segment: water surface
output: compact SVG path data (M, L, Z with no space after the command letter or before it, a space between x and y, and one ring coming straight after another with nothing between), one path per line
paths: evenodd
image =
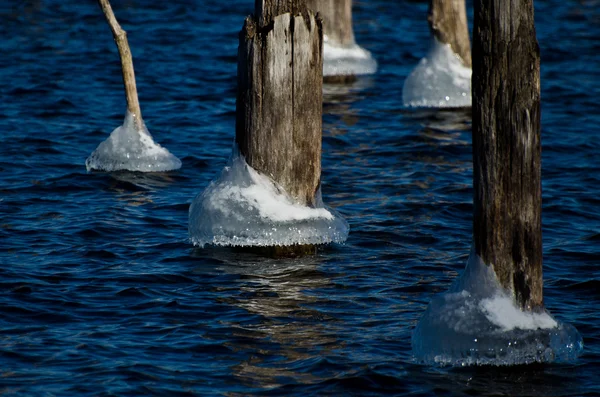
M542 53L543 237L546 305L555 316L576 326L585 339L585 354L574 365L509 368L438 369L414 364L410 349L410 333L432 296L446 289L464 266L470 249L472 213L470 111L408 111L401 107L402 83L429 46L426 2L355 1L356 40L375 55L380 72L348 86L325 86L322 193L325 202L345 215L352 229L347 244L322 249L315 257L275 260L237 251L193 248L187 237L188 204L226 164L234 135L237 37L245 16L252 12L253 1L113 1L114 11L130 37L143 116L154 139L184 161L181 171L154 175L134 173L86 173L84 160L122 121L126 107L116 49L100 8L94 2L11 0L0 6L0 197L0 391L9 394L39 396L104 395L377 395L590 396L599 393L600 351L600 188L599 125L600 3L596 1L536 1L536 24Z

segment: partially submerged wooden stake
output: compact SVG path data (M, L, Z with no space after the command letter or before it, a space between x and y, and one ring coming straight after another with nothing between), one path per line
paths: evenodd
M131 51L128 43L126 31L121 28L113 12L110 4L108 0L98 0L110 27L120 55L125 90L127 102L127 108L130 113L133 114L137 130L143 130L143 123L141 109L139 103L137 91Z
M285 189L299 204L310 206L316 205L316 194L320 186L322 125L322 23L305 6L305 0L256 0L255 17L247 17L241 33L238 54L238 92L236 104L236 141L241 152L250 166L273 179ZM298 250L311 253L315 248L298 245ZM290 249L285 249L287 255Z
M337 47L349 47L355 44L355 40L352 23L352 0L307 0L307 7L319 14L323 21L323 29L324 35L330 44ZM356 81L356 76L349 74L348 75L328 76L324 76L324 82L329 83L348 83Z
M285 3L272 0L257 1L256 18L248 17L240 34L240 43L238 53L238 85L236 131L236 141L248 164L258 171L271 177L285 189L299 204L311 206L315 204L316 193L320 185L322 125L322 23L298 1Z
M312 10L319 13L323 20L323 24L324 34L333 45L341 47L354 45L355 41L352 24L352 0L307 0L307 6Z
M444 44L450 44L452 49L461 59L465 67L472 67L472 61L469 36L467 22L465 0L430 0L428 19L430 29L432 33L438 41Z
M492 265L502 286L513 293L517 304L523 309L532 311L543 307L541 211L541 150L540 127L540 54L535 32L533 2L529 0L475 0L472 94L473 98L474 221L474 242L476 252L486 264Z

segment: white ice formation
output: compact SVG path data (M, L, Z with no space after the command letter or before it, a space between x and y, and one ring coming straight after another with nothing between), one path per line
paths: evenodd
M364 49L356 44L349 46L340 46L330 43L325 35L323 46L323 76L365 75L374 74L377 70L377 63L368 50Z
M409 107L471 107L471 82L472 70L464 66L449 44L442 44L434 37L427 56L421 60L404 82L403 91L403 105Z
M340 243L346 240L349 229L347 222L335 211L323 205L319 191L317 195L317 205L313 208L298 204L277 184L270 178L258 172L248 165L243 157L235 149L232 157L217 179L211 182L209 186L193 200L189 212L189 235L194 245L239 246L287 246L299 244L313 244Z
M470 365L517 365L538 362L571 362L581 354L584 342L577 330L571 325L558 322L545 309L536 313L524 312L514 304L513 298L501 287L491 266L488 266L472 251L466 267L462 276L456 279L448 292L435 296L412 334L412 347L415 358L418 362L435 365L465 366Z
M167 150L155 142L144 124L141 130L136 128L133 115L128 110L123 124L114 130L106 140L102 142L86 160L86 167L88 171L93 170L107 171L108 172L122 170L148 172L159 172L180 169L181 161Z

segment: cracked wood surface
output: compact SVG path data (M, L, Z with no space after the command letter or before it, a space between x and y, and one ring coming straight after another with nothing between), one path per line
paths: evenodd
M247 17L240 36L240 43L238 51L238 93L236 105L236 142L249 165L274 179L300 204L314 205L317 191L320 185L321 165L322 118L322 26L320 20L305 9L302 13L277 15L265 24L259 23L261 16L257 20Z
M540 54L535 31L532 0L517 0L509 2L502 0L475 0L473 55L473 118L474 204L474 242L476 251L486 264L492 265L501 284L514 294L516 301L524 310L535 310L541 308L543 304L541 210L541 145L540 122Z

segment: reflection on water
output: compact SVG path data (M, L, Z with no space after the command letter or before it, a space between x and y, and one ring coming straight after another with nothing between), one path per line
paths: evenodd
M423 389L428 390L434 387L438 395L506 396L535 396L556 397L568 395L573 396L584 395L585 388L576 381L578 367L558 365L553 366L533 365L524 365L513 367L491 367L487 366L462 368L435 368L420 366L415 366L408 372L412 380L422 385Z
M221 262L218 271L239 275L242 281L236 294L227 302L258 316L259 321L244 324L234 321L231 325L237 328L244 337L238 345L229 347L236 351L243 350L250 353L249 358L232 367L233 375L249 386L267 388L281 386L282 378L287 383L311 384L327 379L326 374L313 370L319 366L321 359L314 354L314 349L320 350L325 357L328 352L340 347L338 339L324 332L324 323L332 319L309 306L318 301L309 291L330 287L330 280L318 268L323 258L318 255L296 258L274 259L243 252L214 248L211 252L212 257Z
M369 76L360 76L356 80L349 82L332 84L326 83L323 84L323 100L325 104L340 103L349 103L353 102L360 96L362 91L366 91L374 86L375 82L374 78Z
M361 113L361 105L351 101L326 105L327 114L324 120L324 151L331 151L339 161L324 166L325 182L352 186L353 190L347 190L337 196L342 205L368 206L372 209L380 207L389 209L390 205L411 203L430 204L460 202L456 192L466 193L461 201L470 203L472 158L470 145L471 109L396 109L380 116ZM396 117L406 127L394 134L386 133L377 127L377 117ZM446 181L450 175L461 175L450 186ZM357 218L369 215L358 210L353 212ZM362 98L354 97L355 101L360 102ZM442 186L449 187L440 192ZM378 189L373 189L374 181Z
M454 108L450 109L405 109L401 111L406 123L411 124L418 125L432 129L447 132L465 130L470 130L471 126L471 122L472 112L471 108Z
M104 174L110 176L108 189L116 194L116 199L125 203L129 206L135 207L154 203L153 196L154 192L167 188L176 182L174 177L175 173L150 173L123 171L118 171Z
M118 171L116 172L111 172L109 175L117 181L133 185L139 188L147 190L154 190L167 188L175 182L174 177L175 173L163 172L150 173L123 171Z
M323 123L323 131L325 135L334 137L346 134L348 128L355 126L360 120L356 103L366 97L363 91L366 91L374 85L374 78L366 76L362 76L351 82L332 84L323 84L323 115L336 116L335 121L330 117L325 117Z

